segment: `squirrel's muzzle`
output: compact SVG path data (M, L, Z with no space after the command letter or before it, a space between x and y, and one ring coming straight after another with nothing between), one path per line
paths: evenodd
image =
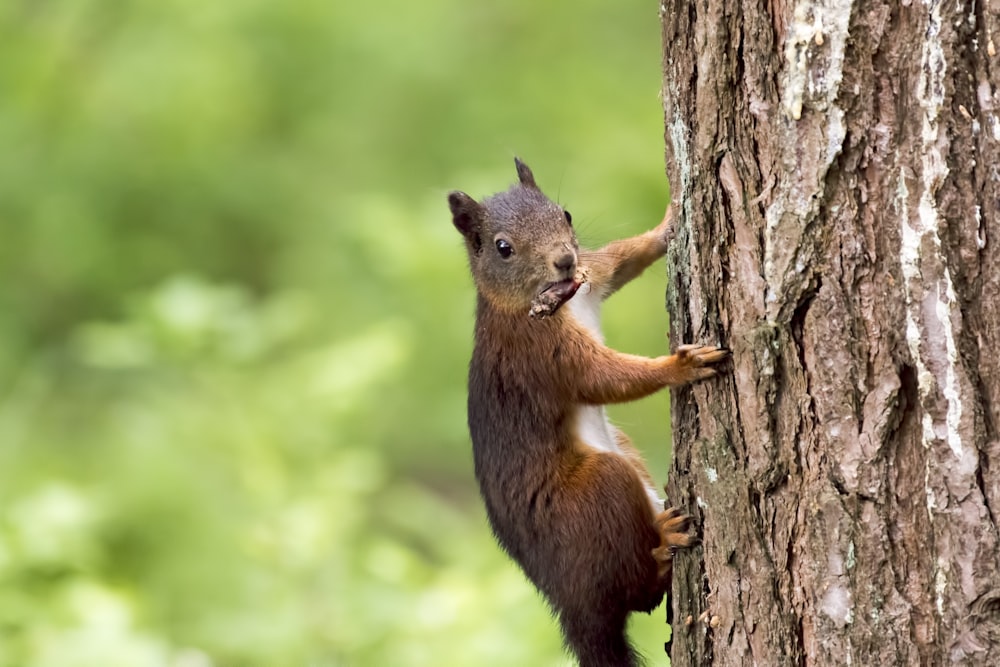
M571 275L574 272L576 263L576 255L571 252L567 252L553 259L553 266L557 271L564 272Z

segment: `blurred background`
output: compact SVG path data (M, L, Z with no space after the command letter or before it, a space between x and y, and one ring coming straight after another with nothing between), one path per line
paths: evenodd
M9 0L0 4L0 522L0 666L569 665L545 605L492 540L476 490L465 423L465 374L471 347L474 295L460 238L451 225L444 195L455 188L481 198L515 180L513 155L526 159L544 191L570 209L585 245L644 231L659 221L668 198L663 159L657 2L390 0L374 3L309 0ZM611 346L652 356L667 349L662 263L608 304L605 329ZM646 453L658 482L665 481L669 436L667 395L612 410L614 417ZM665 632L662 609L634 620L631 631L646 655L662 664Z

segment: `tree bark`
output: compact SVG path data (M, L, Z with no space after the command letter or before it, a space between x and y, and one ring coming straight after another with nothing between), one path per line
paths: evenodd
M674 460L669 483L670 503L689 508L701 527L704 547L676 556L673 603L673 665L1000 665L1000 312L1000 127L998 90L1000 3L963 0L890 3L867 0L784 1L664 0L661 10L664 49L663 86L668 175L680 208L670 253L668 301L673 341L723 343L733 351L732 374L673 393Z

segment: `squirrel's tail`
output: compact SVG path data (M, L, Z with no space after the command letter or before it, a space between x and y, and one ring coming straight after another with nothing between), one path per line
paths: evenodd
M593 610L598 613L570 617L563 615L560 621L567 646L575 654L581 667L635 667L641 663L638 655L628 642L625 635L625 615L618 618L600 617L600 610Z

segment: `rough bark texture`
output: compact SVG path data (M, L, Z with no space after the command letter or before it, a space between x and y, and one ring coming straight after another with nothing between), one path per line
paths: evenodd
M733 374L673 394L674 462L670 475L670 502L689 508L701 522L704 547L678 556L675 568L673 665L1000 665L1000 313L1000 55L1000 2L945 2L672 0L663 3L664 99L668 174L682 211L669 257L673 342L720 342L733 350Z

